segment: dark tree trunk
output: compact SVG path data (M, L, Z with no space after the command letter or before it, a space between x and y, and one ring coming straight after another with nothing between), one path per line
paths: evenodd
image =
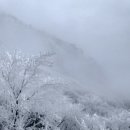
M19 117L19 110L20 109L16 108L14 117L13 130L17 130L17 121ZM16 101L16 107L17 105L17 108L19 103L17 99Z

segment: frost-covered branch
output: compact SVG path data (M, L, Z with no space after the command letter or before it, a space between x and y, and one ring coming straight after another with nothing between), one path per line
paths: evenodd
M42 76L43 78L44 72L44 66L51 67L52 65L51 56L52 58L53 53L49 53L41 54L37 56L33 56L29 57L24 56L20 53L16 52L12 54L10 53L1 54L0 57L0 85L2 86L0 86L4 91L8 91L9 92L4 92L4 95L8 96L3 100L8 100L8 105L4 105L10 109L11 115L10 113L8 119L12 118L11 128L12 126L14 130L16 130L18 126L18 122L19 122L24 109L23 109L21 104L24 101L22 95L23 95L27 94L28 96L27 100L31 100L30 99L41 91L43 91L44 90L40 88L42 87L46 87L54 85L54 83L48 83L44 84L41 79ZM31 90L34 92L31 94L29 93L28 92L27 90ZM29 94L30 94L30 96L28 95Z

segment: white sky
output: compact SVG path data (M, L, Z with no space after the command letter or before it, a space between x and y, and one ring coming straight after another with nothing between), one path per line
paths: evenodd
M76 44L83 49L97 60L98 60L101 65L105 68L108 74L117 86L130 86L130 0L0 0L0 9L5 11L16 16L24 21L48 32L58 37L67 41L72 42Z

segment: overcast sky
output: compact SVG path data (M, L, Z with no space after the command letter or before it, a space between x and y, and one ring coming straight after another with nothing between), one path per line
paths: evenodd
M16 16L25 22L37 27L42 30L44 30L62 39L76 44L83 49L84 49L85 53L89 53L92 56L105 68L107 73L116 84L118 86L130 86L130 0L0 0L0 9L5 11Z

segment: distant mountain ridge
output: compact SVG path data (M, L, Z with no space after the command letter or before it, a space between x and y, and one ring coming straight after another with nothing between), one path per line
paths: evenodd
M27 25L22 22L16 18L12 16L2 13L0 13L0 42L1 50L7 50L11 51L14 50L19 50L25 53L26 54L36 54L43 51L48 52L55 52L56 54L54 61L54 65L53 70L58 73L76 81L89 88L97 86L104 86L106 81L106 78L104 73L101 68L96 62L93 58L89 57L91 56L86 57L81 49L78 48L74 45L70 43L65 42L52 36L48 34L43 31L40 31L36 29L29 25Z

